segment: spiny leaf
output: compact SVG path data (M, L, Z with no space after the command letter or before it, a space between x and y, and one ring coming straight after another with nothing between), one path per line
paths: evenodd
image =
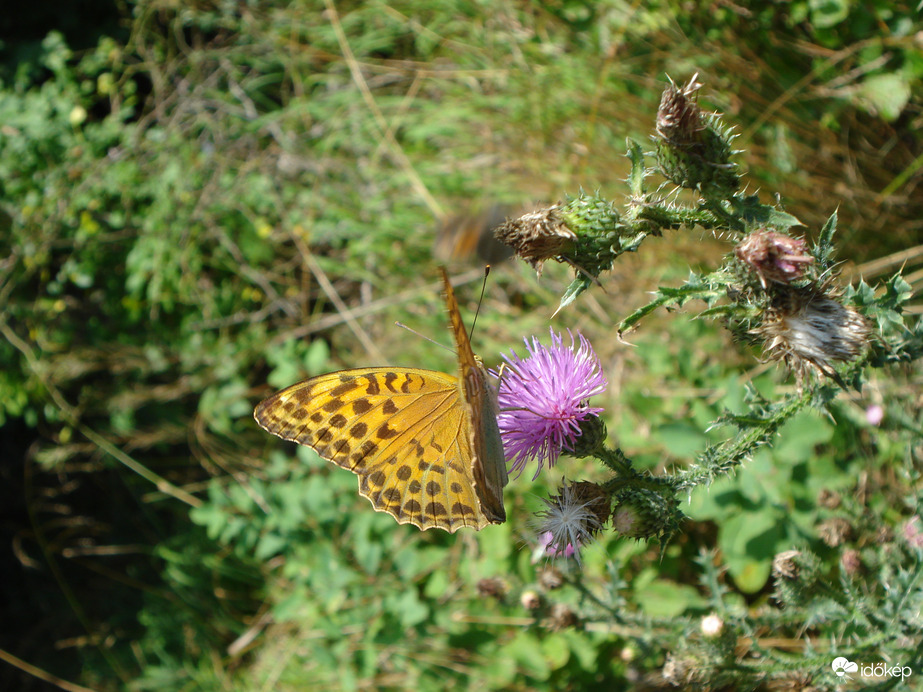
M749 225L756 226L765 226L784 231L794 226L803 225L796 217L775 207L760 203L757 194L747 196L737 196L730 199L729 204L732 214Z
M835 210L825 223L812 250L812 253L817 261L819 270L824 271L828 269L833 263L834 252L833 237L836 231L838 215Z
M592 280L580 272L575 278L563 294L559 305L555 312L555 315L575 300L578 296L589 288L592 284Z
M629 187L633 196L640 199L645 195L643 181L645 176L643 152L640 145L629 137L626 141L628 149L628 156L632 164L630 173L628 179Z

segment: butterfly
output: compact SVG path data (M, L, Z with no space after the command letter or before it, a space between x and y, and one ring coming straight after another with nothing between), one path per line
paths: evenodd
M489 383L487 370L472 350L447 273L441 268L451 328L458 348L459 377L436 371L404 367L376 367L345 370L311 378L275 393L257 406L253 414L260 426L274 435L313 448L320 456L358 475L359 494L368 499L376 510L390 513L400 524L411 523L422 530L437 528L452 532L464 526L479 529L506 521L502 491L509 478L497 421L496 393Z
M476 205L444 220L437 231L432 251L437 260L446 261L475 263L480 262L496 265L512 257L513 253L512 247L494 238L494 229L504 223L510 213L518 211L518 207L511 205L493 204L479 211Z

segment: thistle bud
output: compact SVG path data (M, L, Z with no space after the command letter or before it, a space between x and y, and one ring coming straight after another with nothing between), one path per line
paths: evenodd
M622 235L626 230L620 222L619 214L611 204L600 197L582 194L562 204L558 204L508 220L494 230L495 237L512 248L516 255L528 263L540 274L543 261L551 259L572 264L593 277L612 266L614 260L620 253L636 248L638 238L623 239Z
M773 561L772 572L775 588L774 596L783 605L796 607L803 606L806 601L818 592L821 585L820 568L820 561L815 555L797 550L792 550L777 554Z
M575 458L582 458L590 456L595 456L597 451L601 448L607 437L607 429L605 424L598 416L588 416L579 422L580 435L574 438L564 446L563 451Z
M854 549L846 549L842 554L840 558L840 568L843 574L848 577L855 577L860 576L863 570L863 565L860 553Z
M676 687L685 687L700 686L709 679L711 671L702 655L689 649L668 653L661 674L666 681Z
M837 509L840 505L842 501L842 497L836 491L825 488L819 491L817 498L817 504L828 509Z
M648 488L630 488L617 493L614 499L615 509L612 516L613 528L623 535L630 538L645 539L672 533L678 524L678 501L673 497L668 497L664 494Z
M742 240L735 250L736 257L757 275L763 288L767 288L767 282L788 283L803 277L807 266L815 261L806 249L804 240L790 237L780 233L763 229L752 233Z
M594 515L596 523L601 526L609 519L611 512L611 499L609 493L599 484L587 481L578 481L570 484L573 501L583 503L590 512Z
M739 187L739 177L736 171L736 165L730 162L732 136L716 114L704 114L699 108L695 94L702 85L696 81L698 75L694 75L685 86L679 87L671 80L664 90L657 115L656 130L657 160L661 173L672 182L681 187L724 198L731 196Z
M564 585L564 577L561 571L552 566L547 566L538 574L538 581L541 587L547 590L555 590Z
M612 204L598 196L582 194L570 200L560 209L561 216L577 235L577 242L574 248L573 256L568 258L576 266L591 276L596 277L603 271L611 268L615 259L623 252L634 249L634 234L623 237L626 229L620 222L620 216Z

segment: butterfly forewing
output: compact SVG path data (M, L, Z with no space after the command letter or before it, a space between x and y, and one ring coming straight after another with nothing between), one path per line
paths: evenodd
M472 451L471 470L482 511L491 523L503 523L506 518L503 502L503 489L507 483L508 477L502 442L497 421L498 408L495 401L495 392L490 385L487 372L480 360L475 356L462 320L455 296L444 268L442 271L450 320L450 327L456 341L462 386L461 395L466 405Z
M377 510L391 513L400 523L411 523L422 529L437 527L452 532L464 525L480 529L491 521L481 512L468 461L473 456L465 411L456 378L440 372L415 369L373 368L343 371L313 378L281 391L262 402L255 411L255 418L264 429L282 438L312 447L321 456L359 475L359 491Z
M271 434L311 447L321 456L359 476L359 491L377 510L391 513L399 523L411 523L422 529L439 528L452 532L464 526L480 529L491 523L502 523L506 517L503 505L503 490L508 478L497 421L497 408L486 370L473 353L447 274L443 272L450 323L458 349L460 377L430 370L385 367L348 370L315 377L278 392L257 405L254 415L258 423Z

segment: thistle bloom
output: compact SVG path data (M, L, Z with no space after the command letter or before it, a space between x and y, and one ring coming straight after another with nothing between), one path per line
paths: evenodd
M793 238L784 234L762 229L747 236L735 249L736 257L748 266L758 277L763 288L767 288L767 281L781 283L789 283L804 276L807 266L814 262L814 257L808 253L803 239Z
M923 528L921 528L921 521L919 515L915 515L903 525L903 535L908 544L915 548L923 548Z
M511 470L521 472L531 457L537 458L538 464L534 479L538 476L545 462L553 466L561 452L570 447L581 434L580 423L590 416L597 416L603 409L587 406L588 397L604 392L607 385L599 360L586 339L579 334L580 346L576 349L573 335L568 330L572 343L564 347L562 336L551 330L551 347L542 346L534 336L531 344L525 340L529 356L522 360L514 353L502 356L506 362L501 373L493 372L500 380L498 396L499 409L498 422L507 460L512 462Z
M882 406L876 404L868 407L865 413L866 419L869 424L873 426L879 426L884 418L884 410Z

